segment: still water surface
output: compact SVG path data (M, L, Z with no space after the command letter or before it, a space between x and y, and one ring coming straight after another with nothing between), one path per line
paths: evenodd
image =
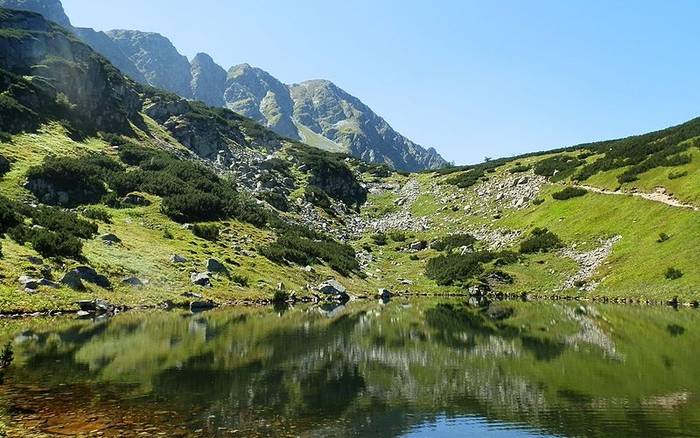
M193 314L186 312L130 312L108 319L80 320L73 317L0 321L0 337L13 342L16 359L0 390L0 403L10 421L9 436L98 434L109 436L366 436L452 437L597 436L625 437L700 436L700 315L698 311L563 303L497 303L488 308L473 308L459 301L396 300L389 303L357 302L344 307L240 308Z

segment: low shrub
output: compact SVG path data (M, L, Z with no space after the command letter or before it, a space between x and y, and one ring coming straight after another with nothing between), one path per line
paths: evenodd
M74 236L69 234L56 232L42 228L32 228L25 225L18 225L8 231L8 235L19 244L31 243L34 250L45 257L64 257L79 258L82 250L82 242Z
M0 195L0 235L8 231L9 229L18 225L22 222L22 217L17 213L18 209L15 203L11 201L7 198Z
M98 227L95 223L79 218L75 213L55 207L48 207L42 206L32 212L32 223L45 228L62 235L68 235L86 239L93 237L98 232Z
M277 290L274 294L272 300L273 303L284 303L289 300L289 294L286 292L281 290Z
M400 230L392 230L388 232L388 235L391 240L395 242L402 242L406 241L408 237L405 232L406 231Z
M95 204L106 194L105 180L110 173L123 171L121 165L106 156L96 154L78 158L66 157L47 157L41 165L30 168L27 173L28 187L37 198L48 204L59 205L66 207L73 207L83 204ZM64 192L65 197L57 195Z
M508 170L511 174L522 173L527 171L531 169L531 166L527 165L524 165L518 164Z
M193 234L196 236L206 240L213 241L219 240L218 239L220 231L219 226L212 224L195 224L192 229Z
M307 233L299 232L298 226L294 231L289 229L280 234L276 241L259 249L260 253L271 261L278 263L295 263L302 266L316 264L321 261L325 262L333 269L343 275L350 275L350 273L359 271L359 265L355 257L355 251L351 246L334 241L329 237L320 235L309 229Z
M678 179L680 178L688 175L688 171L684 171L674 172L673 171L668 174L668 178L669 180Z
M431 244L432 248L441 251L449 251L465 246L469 247L473 245L477 241L472 235L468 234L452 234L439 239Z
M556 200L565 200L586 195L588 191L582 188L578 187L571 187L569 186L558 192L552 194L552 198Z
M660 232L658 239L657 238L657 243L662 243L670 239L670 236L667 234L663 232L661 234Z
M680 278L684 275L683 272L678 269L671 267L669 267L665 272L665 278L671 280L675 280Z
M475 277L483 272L481 261L477 255L473 253L463 255L453 254L443 255L430 259L427 264L425 272L427 277L436 281L437 285L446 286L451 285L457 282L461 282Z
M290 207L287 198L283 195L279 193L275 192L265 192L261 195L261 199L265 201L278 210L285 212L289 211Z
M232 274L231 279L232 282L242 287L248 287L249 283L249 278L240 274Z
M537 198L533 200L532 199L532 204L537 206L542 204L544 203L544 199L542 198Z
M465 171L446 180L446 183L449 184L454 185L460 188L468 188L474 185L484 178L485 178L485 173L483 169L475 168Z
M576 167L584 164L583 160L565 155L556 155L540 161L534 165L534 173L541 176L549 177L553 177L556 175L559 179L572 174Z
M545 252L562 247L563 243L558 236L545 228L535 228L529 237L520 243L520 252L524 254L528 254L541 252Z
M382 246L386 245L388 241L386 234L382 233L376 233L371 236L371 238L375 245Z
M96 206L89 206L82 210L83 216L87 217L87 218L100 221L108 224L112 223L112 216L108 211L103 208Z
M7 173L11 170L11 164L9 160L4 156L0 154L0 177L4 176Z

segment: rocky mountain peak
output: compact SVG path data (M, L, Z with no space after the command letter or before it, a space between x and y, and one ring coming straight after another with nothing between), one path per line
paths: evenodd
M56 23L66 28L72 28L71 23L63 8L60 0L0 0L0 6L5 8L28 11L39 13L47 19Z
M88 28L72 28L59 0L0 0L0 6L29 10L40 13L72 30L82 40L105 57L124 73L136 81L175 93L185 98L200 100L211 106L225 107L262 123L280 135L305 142L322 149L345 152L367 161L387 164L401 170L413 171L444 166L446 162L433 148L425 149L393 130L391 126L361 101L328 80L318 79L291 85L286 85L267 72L246 63L237 65L226 71L207 54L199 53L191 62L177 50L169 39L157 33L132 30L113 30L100 33Z
M143 74L148 84L157 87L176 93L187 98L191 97L191 84L192 78L190 62L186 57L180 54L169 39L157 33L122 29L106 31L107 36L120 48Z
M191 71L192 79L191 83L192 99L204 101L207 105L221 107L225 105L223 99L227 76L227 72L221 67L206 53L198 53L193 59L191 65Z

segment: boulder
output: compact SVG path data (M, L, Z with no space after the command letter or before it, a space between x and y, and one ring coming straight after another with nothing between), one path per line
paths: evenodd
M100 240L109 245L114 245L120 243L121 243L121 239L116 236L115 234L109 233L101 236L100 235Z
M148 206L152 203L147 199L139 194L131 193L122 198L121 203L134 206Z
M171 256L170 261L174 264L178 264L187 262L187 258L177 254Z
M75 270L70 270L60 279L60 283L68 287L73 290L80 291L85 291L85 286L82 281L80 274Z
M205 272L203 273L192 273L190 277L191 282L192 284L204 287L210 287L211 285L211 281L209 275L209 273Z
M79 276L83 280L87 281L103 288L110 288L111 286L109 279L105 276L97 273L96 270L88 266L79 266L74 270Z
M425 241L418 241L414 242L409 245L409 249L416 251L420 251L426 248L426 244L427 245Z
M95 313L112 313L117 309L114 305L105 300L99 299L93 300L83 300L76 302L82 312Z
M132 276L133 277L128 277L122 280L122 284L129 286L134 287L140 288L145 286L144 282L140 279Z
M227 274L227 276L229 272L225 265L213 258L211 258L207 260L206 267L207 271L211 273L218 273Z
M393 295L388 289L384 288L379 288L378 291L378 297L383 300L385 300L390 299Z
M30 291L34 291L38 289L39 287L40 280L38 279L32 278L26 275L22 275L24 276L20 276L18 280L20 284L25 290Z
M322 283L317 287L318 291L324 294L331 295L340 295L346 293L346 288L341 284L337 281L333 279L326 281Z

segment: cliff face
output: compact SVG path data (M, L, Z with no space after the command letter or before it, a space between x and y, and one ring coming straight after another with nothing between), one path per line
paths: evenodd
M6 79L14 83L7 86L8 96L34 112L39 117L43 111L60 112L62 116L73 120L75 124L107 130L124 131L129 129L129 121L138 119L139 99L130 81L125 78L104 59L57 25L48 22L39 14L18 11L11 13L5 13L0 28L12 37L0 38L0 61L6 71L19 76ZM49 105L37 105L36 99L54 101Z

